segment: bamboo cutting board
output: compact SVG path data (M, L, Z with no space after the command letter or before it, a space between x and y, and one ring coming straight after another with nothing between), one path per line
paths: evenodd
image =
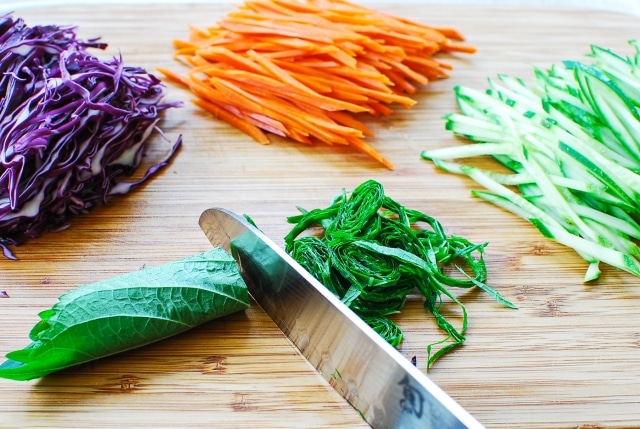
M640 279L604 266L599 282L582 284L586 264L570 250L542 238L528 223L471 197L472 181L441 172L418 156L423 149L459 144L443 127L442 115L455 110L452 87L458 83L484 90L487 78L501 72L531 79L531 65L545 67L564 59L580 59L592 43L631 54L627 41L638 36L639 19L609 12L556 8L396 4L388 3L376 7L428 23L457 27L478 50L475 56L442 57L455 67L450 79L432 83L417 96L419 102L412 110L399 110L390 117L368 122L377 135L371 142L397 166L394 171L385 170L361 154L342 148L304 145L276 139L265 147L193 107L190 94L169 84L167 98L186 100L185 108L168 112L161 126L172 140L182 133L185 145L173 163L152 181L127 196L73 220L68 231L47 234L16 249L19 262L0 259L0 288L10 296L0 299L0 355L23 346L39 312L51 306L61 294L79 284L89 283L141 268L175 260L211 248L197 223L201 211L215 205L248 215L278 244L289 230L285 217L296 213L296 207L324 207L343 187L349 190L368 179L380 180L388 195L409 207L424 211L441 220L449 234L462 235L475 242L489 242L486 258L490 273L489 284L520 306L516 311L503 308L487 296L473 291L460 295L470 312L467 344L438 361L428 375L488 428L607 428L640 427ZM367 427L355 411L325 383L259 308L253 306L246 311L210 323L166 341L61 372L41 380L24 383L0 380L0 427L189 427L288 428ZM236 5L214 5L65 6L15 11L30 24L77 24L82 38L98 36L109 43L108 56L121 53L126 63L153 70L159 66L182 70L172 59L172 39L187 37L187 25L211 25ZM407 335L400 352L425 369L426 345L442 336L415 297L397 319ZM148 157L164 154L169 145L157 137Z

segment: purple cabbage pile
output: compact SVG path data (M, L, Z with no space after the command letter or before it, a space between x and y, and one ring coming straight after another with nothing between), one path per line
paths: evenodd
M28 27L22 19L0 15L0 247L7 258L16 259L11 248L46 231L64 229L72 215L85 213L98 204L106 203L111 196L128 193L131 188L144 182L169 162L182 143L179 136L166 158L148 169L141 179L125 181L140 166L148 138L154 131L166 138L157 125L162 111L179 106L181 102L163 103L164 88L159 79L138 67L125 66L121 57L103 61L87 52L89 48L105 49L107 45L95 39L83 41L77 38L75 27L60 27L53 25Z

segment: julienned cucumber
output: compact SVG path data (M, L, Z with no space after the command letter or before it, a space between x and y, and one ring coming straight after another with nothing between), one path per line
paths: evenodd
M468 176L487 189L472 191L473 195L509 211L529 221L545 236L572 248L589 263L584 279L585 283L600 277L599 262L605 263L640 277L640 249L633 240L640 238L640 50L636 41L629 41L635 52L633 56L625 57L598 46L591 46L588 62L565 61L546 70L535 68L533 83L528 85L523 79L502 75L489 80L489 88L484 92L463 86L456 87L454 91L460 112L445 115L446 129L477 144L464 145L423 151L420 155L447 171ZM490 155L511 171L507 174L458 163L454 159Z

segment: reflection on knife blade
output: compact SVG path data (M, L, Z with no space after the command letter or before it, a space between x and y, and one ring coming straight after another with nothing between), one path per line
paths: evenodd
M294 260L256 228L237 215L223 209L214 209L204 211L200 218L200 226L212 244L229 250L237 261L253 297L275 323L334 389L354 407L373 428L482 428L483 426L417 368L383 339Z

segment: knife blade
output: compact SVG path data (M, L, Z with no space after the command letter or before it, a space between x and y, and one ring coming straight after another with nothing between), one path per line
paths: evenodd
M202 213L198 223L212 245L224 248L233 255L253 298L280 329L332 387L351 404L373 429L394 428L480 429L484 427L421 371L381 337L308 272L257 228L237 214L221 208L211 208Z

